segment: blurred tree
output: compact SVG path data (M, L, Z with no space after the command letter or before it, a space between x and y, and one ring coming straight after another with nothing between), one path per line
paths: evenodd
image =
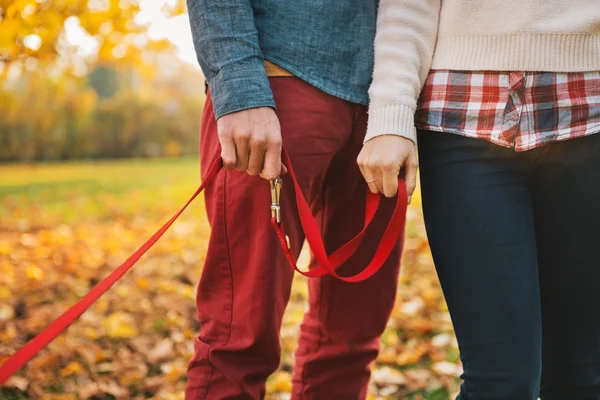
M0 162L22 162L92 158L174 156L195 153L197 149L199 116L204 98L203 79L199 70L181 61L175 53L174 45L166 40L152 40L148 34L148 25L143 24L145 9L154 17L158 6L167 18L185 12L185 0L0 0Z
M100 65L93 69L88 76L88 85L95 90L95 91L100 98L108 98L113 97L116 93L119 85L118 82L118 76L117 72L113 66L105 65Z
M109 62L116 59L136 64L143 62L144 57L140 57L140 51L164 51L172 46L167 40L151 41L146 34L147 26L137 23L135 17L140 12L140 0L0 0L0 63L4 72L8 70L7 66L17 63L26 66L60 59L73 68L87 58L94 62ZM162 11L169 16L181 14L185 9L185 0L162 0ZM78 44L67 39L67 30L77 37Z
M28 71L21 75L10 90L0 85L0 162L23 162L72 159L175 156L196 153L198 148L199 115L203 105L202 80L197 69L182 64L175 76L146 83L150 89L130 88L123 84L113 96L101 98L90 85L88 78L69 75L49 77L44 70ZM129 69L115 69L117 82L126 81L132 73ZM181 81L197 89L187 92L180 89Z

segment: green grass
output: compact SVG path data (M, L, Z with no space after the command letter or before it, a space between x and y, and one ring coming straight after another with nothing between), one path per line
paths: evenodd
M0 400L27 400L31 398L16 389L13 390L11 389L6 389L2 388L4 389L0 389Z
M25 224L31 227L113 218L117 218L122 215L149 215L157 213L168 213L185 200L200 183L197 157L175 159L145 159L110 161L56 163L25 165L8 165L0 166L0 227L8 228Z

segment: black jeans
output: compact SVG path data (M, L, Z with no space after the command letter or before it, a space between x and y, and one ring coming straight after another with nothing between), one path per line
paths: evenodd
M418 135L423 206L427 232L437 271L455 328L464 369L459 400L535 400L539 395L544 400L600 400L600 134L547 145L527 152L517 153L482 140L467 138L452 134L423 131Z

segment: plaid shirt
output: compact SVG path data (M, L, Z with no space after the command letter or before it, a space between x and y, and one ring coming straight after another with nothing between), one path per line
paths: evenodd
M502 146L513 148L517 151L529 150L550 142L570 139L600 132L600 72L572 73L530 72L473 72L433 70L426 80L415 117L415 124L418 129L455 133L470 137L485 139Z

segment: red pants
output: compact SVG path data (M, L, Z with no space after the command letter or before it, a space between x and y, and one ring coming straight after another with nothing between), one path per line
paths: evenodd
M239 172L222 172L205 193L206 208L212 229L205 263L197 294L198 315L201 329L195 341L195 354L189 364L186 400L258 399L265 397L265 380L278 368L280 357L279 332L285 307L289 298L293 276L270 224L270 189L267 181ZM282 130L283 142L288 151L300 185L320 224L327 249L331 252L354 236L361 228L364 221L365 195L366 187L356 163L366 129L366 108L326 94L294 77L270 78ZM328 277L309 280L309 308L301 325L293 382L293 399L348 400L365 398L370 375L369 365L377 356L380 337L387 323L395 298L401 248L400 243L381 270L365 282L350 284ZM394 201L384 200L372 224L372 233L367 235L360 250L339 272L346 275L358 272L369 262L394 206ZM296 257L305 239L296 210L292 183L284 176L282 196L282 219ZM204 110L201 133L201 165L204 173L220 149L210 96Z

